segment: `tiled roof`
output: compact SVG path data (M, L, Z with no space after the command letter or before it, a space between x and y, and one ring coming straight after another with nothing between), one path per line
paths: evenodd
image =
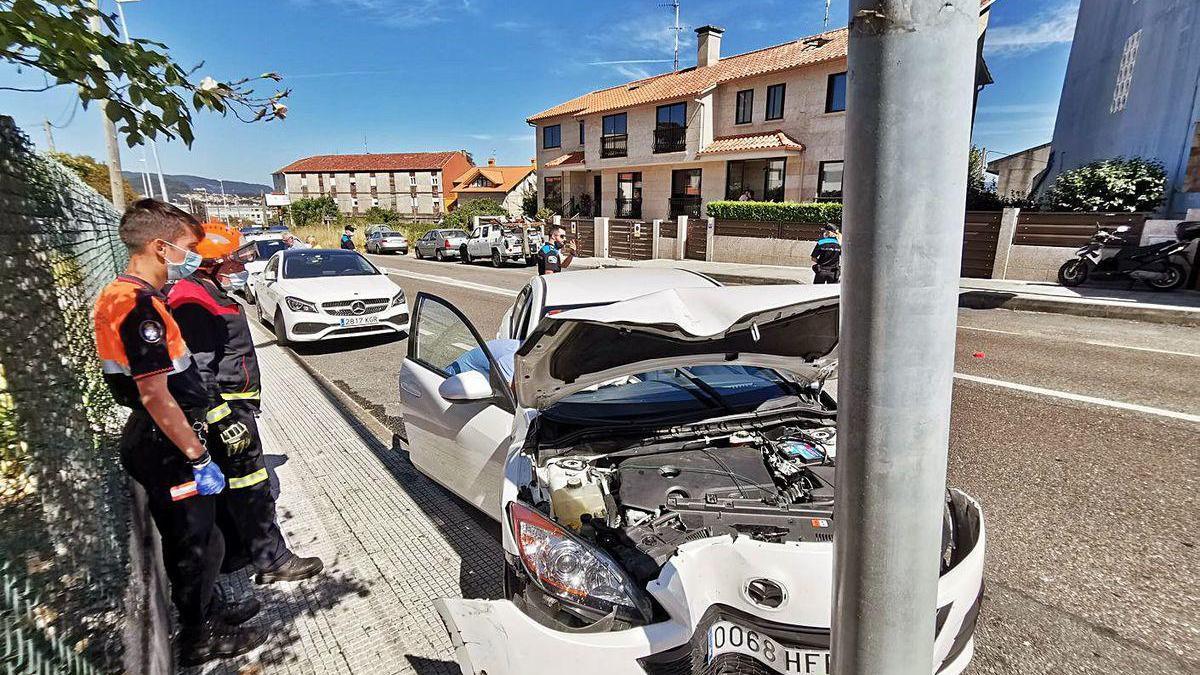
M660 75L589 93L553 107L528 118L528 122L569 114L578 115L598 113L697 94L717 84L754 76L787 70L834 60L846 57L848 30L843 28L800 39L796 41L724 58L709 66L688 68L677 72Z
M584 151L577 151L562 155L550 160L545 163L545 167L554 167L571 164L580 164L584 163Z
M455 155L460 154L456 151L441 152L393 153L338 155L320 155L300 159L280 169L275 173L326 172L357 172L431 170L443 168Z
M716 138L696 155L701 155L769 149L776 149L804 151L804 145L796 141L783 132L779 130L761 133L736 135Z
M461 193L480 193L509 192L521 183L536 167L530 164L521 166L494 166L474 167L453 181L454 187L452 192ZM472 187L469 183L481 174L496 185L493 187Z

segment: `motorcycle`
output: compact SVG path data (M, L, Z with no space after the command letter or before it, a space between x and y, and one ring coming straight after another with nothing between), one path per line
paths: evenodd
M1186 283L1192 268L1187 252L1192 240L1200 238L1200 221L1185 221L1176 226L1176 239L1143 246L1125 246L1124 234L1131 229L1127 226L1119 226L1112 232L1098 228L1088 244L1076 250L1077 257L1067 261L1058 270L1058 281L1064 287L1077 287L1091 278L1100 279L1127 278L1134 282L1141 281L1154 290L1165 291L1177 289Z

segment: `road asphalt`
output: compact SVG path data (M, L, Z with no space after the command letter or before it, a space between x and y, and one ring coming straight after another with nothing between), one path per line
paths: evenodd
M1196 439L1200 429L1200 329L1106 319L1012 311L960 309L948 482L972 494L984 506L988 538L985 602L970 673L1156 672L1189 673L1200 671L1200 642L1197 503L1200 486L1200 459ZM460 308L486 338L495 333L500 317L535 270L418 261L410 257L370 255L404 289L411 302L419 290L439 295ZM396 380L408 344L402 336L335 341L293 348L306 364L353 398L396 434L404 434Z

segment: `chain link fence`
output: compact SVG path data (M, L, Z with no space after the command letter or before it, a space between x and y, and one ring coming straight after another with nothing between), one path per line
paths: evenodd
M8 117L0 116L0 517L0 673L99 673L125 670L123 640L130 594L145 594L131 587L131 566L140 574L140 560L131 560L131 511L128 485L117 457L116 442L124 415L106 390L95 354L91 318L92 302L101 288L126 266L127 255L117 236L118 215L109 202L56 161L35 153L26 137Z

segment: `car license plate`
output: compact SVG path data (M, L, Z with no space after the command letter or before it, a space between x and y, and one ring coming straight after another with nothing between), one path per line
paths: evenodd
M378 323L379 319L377 316L364 316L360 317L352 317L340 319L340 325L344 327L347 326L357 326Z
M829 652L825 650L814 650L786 647L761 632L727 621L719 621L710 626L708 634L708 663L712 663L713 659L722 654L736 653L751 656L776 671L788 675L828 675L830 671Z

